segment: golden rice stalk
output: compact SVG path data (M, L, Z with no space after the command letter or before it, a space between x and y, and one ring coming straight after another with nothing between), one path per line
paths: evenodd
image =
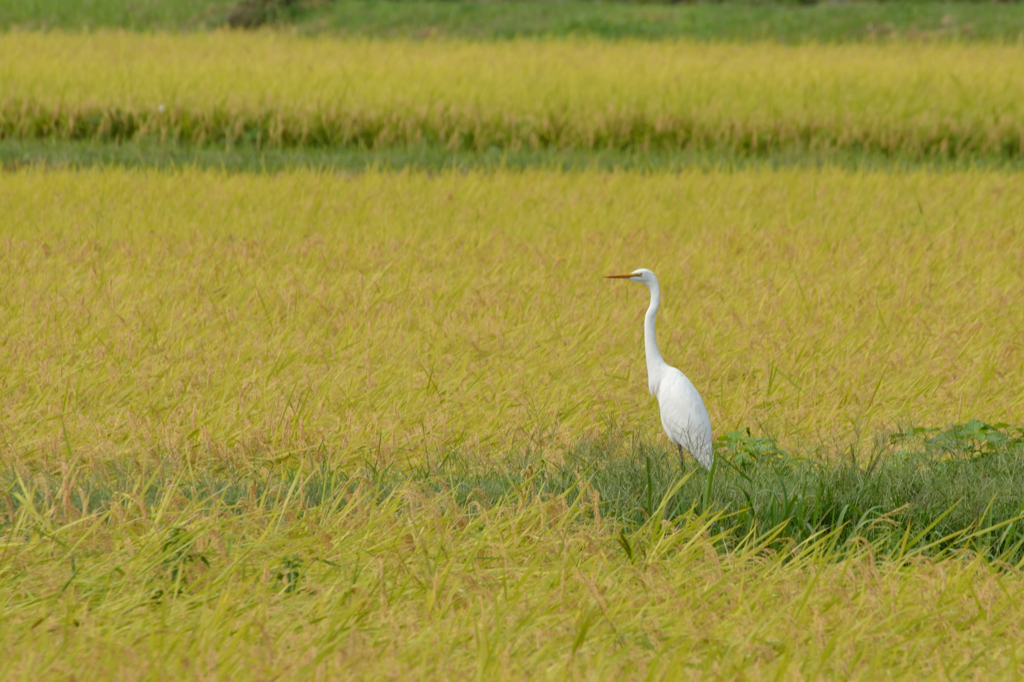
M14 33L0 34L0 137L118 140L152 138L202 144L385 146L431 144L456 149L634 149L723 148L750 155L782 150L850 150L916 156L1019 155L1024 147L1024 50L1019 46L947 45L885 45L802 46L521 40L493 43L305 39L278 33L149 35L105 31L90 34Z

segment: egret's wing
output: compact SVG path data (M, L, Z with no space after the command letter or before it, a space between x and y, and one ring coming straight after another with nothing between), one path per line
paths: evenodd
M658 397L663 427L672 442L683 447L705 468L710 469L713 459L712 433L709 415L699 393L689 380L678 369L672 368L659 386Z

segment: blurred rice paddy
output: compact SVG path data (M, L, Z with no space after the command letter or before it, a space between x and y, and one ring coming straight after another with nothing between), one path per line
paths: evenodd
M1024 148L1024 58L1018 45L826 45L722 44L519 40L495 43L304 39L280 33L166 35L101 31L83 34L0 33L0 50L7 56L0 66L0 138L109 141L158 140L193 144L380 148L434 145L452 150L525 149L639 150L720 149L747 155L836 151L930 158L1018 158Z

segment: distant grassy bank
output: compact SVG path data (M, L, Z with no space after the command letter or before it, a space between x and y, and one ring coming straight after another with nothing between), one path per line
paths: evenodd
M895 2L870 3L718 2L688 4L567 1L518 2L334 2L299 11L283 19L303 32L341 35L420 38L441 37L493 40L520 37L554 37L583 36L611 39L669 40L680 39L743 42L768 40L789 43L814 42L845 42L901 40L1014 41L1024 39L1024 12L1021 7L995 3Z
M337 0L330 2L303 0L293 3L253 0L94 0L88 3L59 0L0 0L0 28L46 29L123 28L134 30L200 30L228 25L233 19L281 27L293 27L303 33L392 38L460 38L490 40L524 37L586 36L609 39L669 40L678 38L742 42L768 40L791 43L907 40L1018 41L1024 36L1024 12L1017 3L971 2L826 2L806 4L797 2L722 2L686 4L610 2L592 2L584 0L504 2Z

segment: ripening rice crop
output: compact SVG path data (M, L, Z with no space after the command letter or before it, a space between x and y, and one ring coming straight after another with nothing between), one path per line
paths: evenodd
M706 399L717 434L745 425L765 429L791 442L843 442L909 422L940 425L972 418L1019 423L1024 417L1024 346L1019 305L1024 298L1024 182L1019 175L994 173L696 172L654 175L544 172L225 175L216 172L28 171L0 174L0 317L0 434L5 460L29 462L66 455L100 460L170 454L278 462L319 446L338 458L376 453L414 458L448 447L498 454L525 445L546 448L604 430L608 423L658 434L657 408L647 393L641 326L647 291L600 276L645 265L657 271L665 291L658 332L665 357L688 374Z
M188 500L172 485L148 507L137 490L118 496L104 511L62 522L42 505L22 511L13 533L0 537L5 562L0 566L0 640L6 648L0 671L9 678L62 679L83 675L104 679L434 679L438 678L517 679L922 679L958 671L982 679L1006 679L1020 673L1024 648L1019 607L1024 591L1019 572L968 556L937 563L917 555L897 562L879 561L867 547L838 563L829 554L828 536L781 553L752 542L720 555L708 518L687 518L673 524L652 520L631 537L636 552L629 558L618 545L616 523L587 517L588 506L561 498L518 500L488 509L474 502L463 506L444 495L430 500L411 485L378 503L367 488L310 505L291 489L226 505L215 492L210 500Z
M746 154L777 150L846 150L922 156L984 155L1016 158L1024 147L1024 52L1020 46L914 45L799 46L520 40L492 43L303 39L282 34L141 35L112 32L85 34L35 34L12 32L0 37L0 137L48 137L104 140L149 137L193 143L383 147L428 144L456 149L523 148L635 149L726 148Z

